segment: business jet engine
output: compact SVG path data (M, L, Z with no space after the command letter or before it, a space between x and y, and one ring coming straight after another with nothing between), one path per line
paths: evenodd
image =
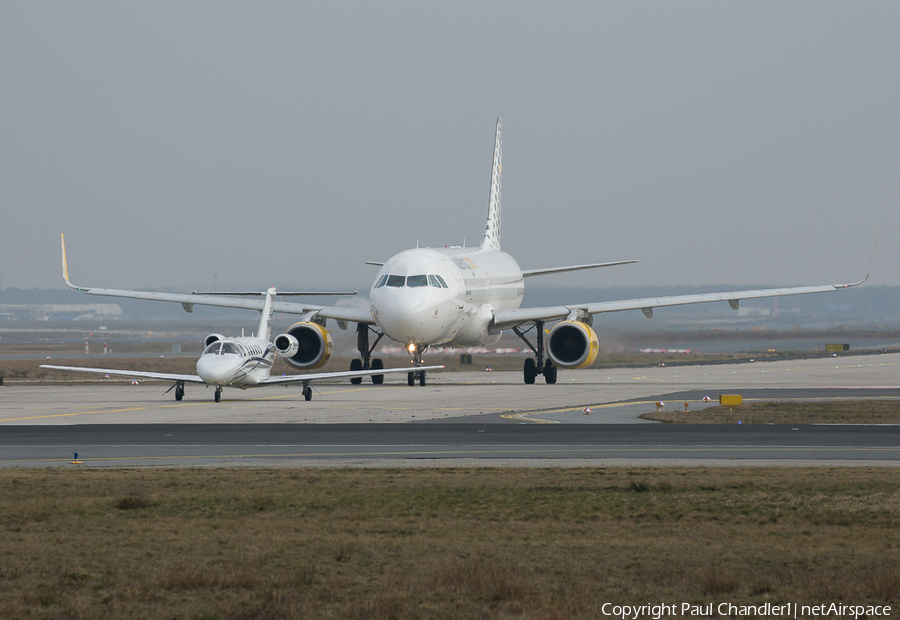
M290 358L297 354L299 350L299 342L295 337L286 333L275 336L274 343L275 348L278 356Z
M599 341L598 337L590 325L579 321L563 321L556 324L550 331L548 337L548 355L555 365L564 368L581 368L589 366L595 361L599 351Z
M325 327L313 322L299 322L289 327L286 333L276 336L274 343L279 355L283 357L290 366L301 369L314 369L322 366L331 358L333 344L328 332Z
M226 339L224 335L213 333L209 335L204 339L204 348L215 342Z

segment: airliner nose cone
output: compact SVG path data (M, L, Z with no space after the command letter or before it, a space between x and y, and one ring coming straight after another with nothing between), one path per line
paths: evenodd
M421 344L430 344L439 340L443 328L435 306L414 295L410 295L407 291L399 290L384 296L378 306L378 321L379 325L389 337L400 342L413 342Z

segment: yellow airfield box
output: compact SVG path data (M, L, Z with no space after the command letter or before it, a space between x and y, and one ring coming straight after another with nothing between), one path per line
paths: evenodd
M850 348L849 344L826 344L825 348L826 352L833 352L848 351Z
M719 395L719 404L723 406L738 406L742 405L742 395Z

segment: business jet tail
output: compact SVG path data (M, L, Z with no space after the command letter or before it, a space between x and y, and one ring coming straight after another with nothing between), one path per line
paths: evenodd
M502 118L497 118L495 142L492 167L488 217L485 232L481 246L482 250L500 250L501 197L502 149L502 135L501 128Z
M274 309L274 301L276 290L273 286L267 289L264 306L261 312L261 316L257 334L257 337L268 341L270 338Z

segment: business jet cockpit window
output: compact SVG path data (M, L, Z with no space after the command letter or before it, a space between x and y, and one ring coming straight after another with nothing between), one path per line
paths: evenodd
M203 351L202 355L240 355L241 353L239 348L235 344L228 342L217 341L212 343Z
M223 355L241 355L241 352L237 345L230 342L223 342L221 353Z

